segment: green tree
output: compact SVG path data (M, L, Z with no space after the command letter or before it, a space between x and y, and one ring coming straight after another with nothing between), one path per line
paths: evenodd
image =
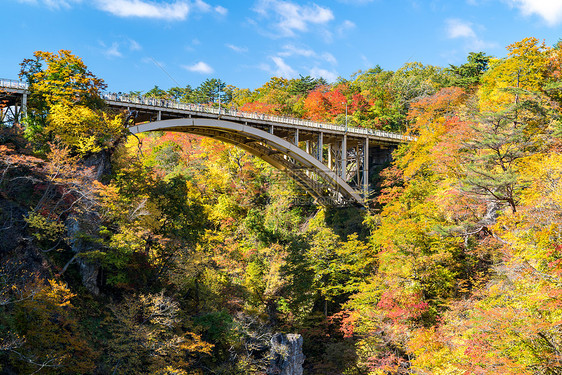
M190 85L186 85L184 88L178 87L173 87L168 90L167 93L170 98L174 100L185 102L189 102L191 101L191 97L193 93L193 90Z
M228 91L225 91L226 84L219 79L214 78L210 79L207 79L203 82L193 92L193 101L199 103L219 103L219 95L221 104L227 104L230 102L231 98Z
M327 81L322 78L313 78L310 76L305 76L299 75L299 78L290 80L289 83L288 90L291 95L307 95L311 91L320 86L327 85Z
M159 88L156 84L153 88L145 93L144 96L153 98L166 99L168 98L168 92Z
M467 88L473 87L480 82L481 77L488 68L490 57L482 52L474 53L476 52L470 52L467 58L468 62L459 66L451 65L446 70L454 76L450 80L450 85Z
M522 159L539 151L542 143L541 136L546 129L545 118L545 110L539 106L537 102L529 100L525 100L502 112L485 114L473 127L473 139L466 143L465 164L466 176L463 180L463 188L472 193L492 200L500 204L508 204L512 212L516 212L519 201L519 195L522 185L518 177Z

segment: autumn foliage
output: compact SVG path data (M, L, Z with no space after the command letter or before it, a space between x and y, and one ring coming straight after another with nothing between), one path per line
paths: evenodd
M275 77L256 90L235 88L213 78L196 87L154 88L147 95L218 106L218 101L234 110L301 118L344 125L406 132L413 140L393 151L393 162L372 171L373 198L366 209L323 207L295 203L305 194L290 178L243 150L211 139L182 133L162 132L127 137L122 114L106 112L98 95L104 84L70 51L38 52L22 63L22 76L31 84L30 109L21 129L8 124L0 129L0 373L97 374L267 374L270 340L275 332L299 332L304 338L305 374L395 375L400 374L557 374L562 372L562 235L562 130L560 124L560 45L548 47L533 37L508 45L506 58L492 58L482 53L470 53L465 64L443 68L412 62L393 72L378 66L333 83L307 76L289 79Z

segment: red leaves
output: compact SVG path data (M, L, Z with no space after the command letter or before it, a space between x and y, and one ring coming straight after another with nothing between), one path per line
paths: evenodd
M332 105L328 99L322 91L326 89L322 87L313 91L309 94L305 100L304 105L306 112L307 116L311 119L317 121L328 121L331 116L329 116Z
M385 353L385 356L373 357L369 358L369 366L368 366L371 371L377 371L375 370L383 371L394 374L404 374L411 373L406 370L410 367L408 361L403 358L398 356L394 353Z
M244 112L253 112L267 114L274 115L278 113L280 109L280 105L271 104L258 101L250 102L246 103L241 107L239 109Z
M337 313L329 317L328 319L330 323L339 325L344 338L349 338L353 337L355 331L355 327L358 319L358 314L352 311L346 310Z
M417 293L409 293L402 291L399 292L391 289L384 291L377 305L377 307L386 318L391 320L396 323L419 318L427 310L429 306L427 302L422 301L421 295Z
M342 92L345 87L337 87L330 90L324 85L309 93L304 103L307 116L312 120L321 121L333 122L336 117L346 114L346 109L349 116L358 111L363 112L368 111L369 105L368 101L360 93L356 93L349 95ZM351 96L351 101L349 98Z

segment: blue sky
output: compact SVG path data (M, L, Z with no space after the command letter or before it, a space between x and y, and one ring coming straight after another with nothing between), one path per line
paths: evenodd
M195 87L207 78L218 78L237 87L255 89L274 76L294 77L310 75L333 81L339 76L348 78L357 71L369 69L377 64L388 70L398 70L404 63L416 61L433 65L462 64L470 51L483 51L498 58L506 55L505 46L531 35L553 46L562 36L562 0L321 0L311 1L275 0L0 0L4 35L0 63L0 78L17 78L20 62L37 50L52 51L68 49L83 59L93 73L105 80L111 91L150 90L155 84L164 89L188 84Z

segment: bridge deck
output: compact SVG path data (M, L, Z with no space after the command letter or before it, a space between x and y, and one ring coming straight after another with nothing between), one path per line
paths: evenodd
M151 114L159 117L150 119L157 120L196 116L206 118L218 118L235 122L249 124L262 128L274 126L290 130L298 129L303 131L322 132L327 136L333 135L338 137L345 134L349 137L356 137L367 138L373 143L395 145L411 141L410 137L394 133L371 129L352 127L347 127L339 125L311 121L288 117L245 112L232 108L224 107L220 108L199 104L183 103L183 102L139 96L131 96L126 94L102 93L102 97L108 106L115 109L136 110L141 113ZM0 90L10 95L12 99L16 95L22 95L27 92L28 87L26 83L20 81L5 79L0 79Z
M218 107L117 93L101 93L108 108L118 111L126 111L134 115L134 124L129 128L132 133L160 130L185 132L209 137L233 144L263 159L278 169L286 172L318 202L325 204L347 204L351 202L364 204L369 197L370 189L369 169L373 167L383 165L391 161L391 152L400 144L411 141L412 137L378 130L344 126L280 116L244 112L231 107ZM18 119L26 110L28 87L24 82L0 79L0 98L8 107L0 115L13 108L11 118Z

